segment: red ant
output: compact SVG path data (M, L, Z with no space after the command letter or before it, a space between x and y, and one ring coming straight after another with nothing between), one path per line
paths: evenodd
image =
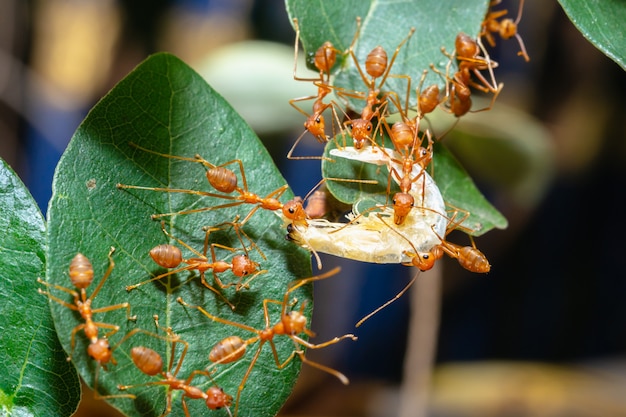
M52 300L65 307L78 312L85 322L75 326L72 330L70 338L70 354L66 360L71 361L75 345L75 336L78 331L83 330L89 342L87 352L89 356L105 369L109 363L117 364L112 352L130 335L125 336L117 345L111 347L109 341L110 337L119 331L119 325L93 321L93 314L102 313L125 308L127 320L136 321L136 316L130 316L130 306L128 302L97 308L92 308L92 303L115 266L112 255L116 248L111 247L108 254L109 266L93 293L88 297L85 290L93 283L94 273L93 267L89 259L79 252L72 260L69 267L69 276L72 283L79 291L47 282L38 277L37 281L41 284L70 294L73 298L73 304L65 301L50 293L39 288L38 292L47 296ZM97 389L98 378L96 373L94 388L96 398L110 398L118 396L100 396ZM99 337L99 329L106 329L110 330L103 337Z
M200 253L178 238L172 236L166 229L162 222L162 230L169 237L176 240L183 246L194 253L197 257L187 259L183 258L181 250L177 247L169 244L159 245L150 250L150 256L157 264L165 268L177 268L136 284L127 286L125 290L130 291L138 287L153 281L158 280L170 275L189 270L198 270L202 284L219 296L234 310L235 306L231 303L215 288L207 283L204 273L208 270L212 270L215 284L224 289L235 285L237 292L243 288L249 288L249 283L259 275L268 272L264 270L258 270L259 264L251 260L248 255L248 251L240 235L245 234L240 228L239 224L235 222L228 222L206 229L203 252ZM209 249L209 236L211 232L220 230L221 225L229 225L234 228L243 248L244 254L234 256L230 263L225 261L217 260L215 248L225 249L233 252L238 249L216 243L210 243L211 263L206 256ZM235 276L241 278L239 282L226 284L222 282L217 274L231 270ZM246 282L242 282L243 278L253 274ZM264 254L259 251L261 255L265 258ZM180 267L181 264L187 265Z
M336 104L332 101L324 104L323 99L332 92L334 87L330 83L330 72L336 61L336 55L341 52L334 47L331 42L326 42L317 49L314 58L314 65L319 71L319 78L304 78L296 76L298 49L298 44L300 33L298 19L293 19L296 31L293 78L298 81L312 81L314 85L318 87L318 94L289 100L289 104L299 112L308 117L304 123L305 131L298 137L288 153L286 158L293 159L328 159L324 157L296 157L292 156L294 150L304 135L309 132L321 143L327 143L328 137L325 133L325 123L323 112L330 108L338 126L342 126L335 108ZM312 111L310 115L297 105L296 102L311 100L315 98ZM334 124L333 126L333 137L334 135Z
M130 145L144 151L168 158L200 163L207 169L206 176L211 186L217 190L227 194L220 194L195 190L127 185L119 183L115 186L119 189L136 189L189 194L230 200L233 202L224 204L169 213L153 214L151 218L156 219L167 216L180 215L202 212L248 204L256 205L244 218L238 225L243 226L259 208L271 211L282 210L284 215L292 221L306 223L305 212L293 212L285 207L278 199L288 188L288 183L282 186L263 197L249 191L242 160L236 159L217 166L197 155L193 158L182 157L160 153L142 147L131 142ZM224 167L234 163L238 164L244 187L239 187L235 172ZM239 195L227 195L235 192Z
M495 40L492 33L498 33L502 39L507 40L514 36L515 36L519 44L520 48L518 55L523 57L527 63L530 59L527 53L522 39L517 30L518 23L520 22L522 15L524 0L520 0L519 3L518 14L515 20L510 18L498 19L506 15L508 12L507 10L489 11L481 25L481 31L480 36L486 39L491 47L495 47ZM493 0L490 5L490 10L494 6L500 4L502 0Z
M365 146L366 142L374 142L371 135L373 131L375 137L376 132L371 121L376 116L380 117L384 112L387 105L387 99L392 93L384 94L382 98L379 98L380 90L389 76L390 71L396 59L401 47L408 41L415 31L412 27L407 37L397 46L391 59L388 64L388 57L386 51L380 46L375 47L367 56L365 62L365 71L370 78L366 76L362 69L354 52L354 45L359 36L360 32L361 19L357 16L357 30L349 49L349 52L362 79L368 90L367 92L358 92L350 93L343 91L337 91L340 96L356 98L365 100L365 104L359 118L349 120L343 123L345 127L351 126L351 134L353 141L354 148L361 149ZM380 82L376 86L376 80L380 77Z
M460 226L469 215L468 212L459 222L455 222L456 211L448 223L445 235L441 238L433 228L433 232L439 237L440 243L427 252L418 252L407 237L397 232L402 237L413 247L414 251L405 253L411 258L411 262L405 265L418 267L422 271L430 270L434 265L436 261L442 258L445 254L457 260L461 266L471 272L480 273L485 273L489 272L491 267L485 255L477 248L471 235L469 235L472 246L462 246L445 240L445 236L453 230L463 228Z
M209 372L204 370L193 370L187 379L178 379L177 377L188 350L188 343L173 333L170 328L164 329L169 335L165 337L145 331L142 332L153 337L171 342L171 350L172 354L166 371L163 371L163 360L160 354L146 346L136 346L131 349L131 358L136 367L147 376L154 376L159 375L163 379L132 385L118 385L118 390L126 390L144 386L162 385L167 387L167 402L166 409L160 417L164 417L170 413L172 408L172 395L174 390L182 391L181 402L186 417L190 417L186 399L202 399L210 410L225 408L230 416L230 408L233 397L227 394L219 387L214 384L205 391L191 384L193 379L199 375L205 375L213 381ZM174 354L177 344L182 344L183 348L173 373ZM158 328L158 316L154 316Z
M298 288L311 282L328 278L338 273L341 268L337 267L323 274L299 280L294 284L290 285L282 301L267 299L263 299L263 307L265 322L265 329L259 329L212 315L200 306L192 306L186 303L180 297L176 300L184 306L196 309L213 321L246 330L256 335L246 340L241 339L237 336L229 336L214 346L209 357L213 365L229 363L239 360L245 353L248 346L259 341L257 349L238 388L235 405L235 416L237 414L241 393L260 354L263 346L266 342L270 344L276 365L280 370L293 360L296 355L304 362L336 377L344 384L348 384L348 379L338 371L307 359L301 347L319 349L336 343L344 339L349 338L353 340L357 339L353 334L347 334L319 344L313 344L297 335L303 333L311 338L316 335L306 327L307 319L304 313L305 303L302 304L300 310L287 311L289 300L289 294ZM289 357L281 363L279 359L277 350L273 338L277 335L284 335L290 338L296 346ZM275 325L271 326L268 306L270 303L281 305L281 319Z

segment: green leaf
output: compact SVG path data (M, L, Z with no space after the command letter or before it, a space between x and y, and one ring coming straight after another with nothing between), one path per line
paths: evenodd
M270 272L257 276L248 289L237 292L232 287L221 291L236 307L235 312L201 284L197 272L183 272L149 283L129 292L124 288L163 272L150 258L149 250L157 245L169 242L158 221L151 220L151 214L175 212L233 202L229 200L188 194L116 188L117 183L150 187L164 187L215 192L207 182L203 166L197 163L159 156L131 146L130 142L157 152L191 158L197 153L216 165L237 159L242 161L250 191L264 196L286 184L267 152L251 129L203 79L180 60L168 54L157 54L147 59L123 80L93 108L73 137L57 168L49 212L49 242L47 279L56 285L69 286L68 265L79 251L91 260L95 273L94 287L99 282L108 265L107 252L114 246L115 268L93 302L94 309L129 301L136 322L127 320L124 308L94 315L98 321L120 326L120 332L110 336L111 345L117 344L127 332L138 328L156 332L153 315L158 315L160 326L169 327L190 345L178 377L187 378L192 371L207 368L209 351L219 341L232 334L247 339L255 335L243 329L212 321L195 309L182 307L175 299L180 296L190 305L200 305L216 316L260 329L264 328L263 299L282 299L288 283L297 278L311 275L310 254L285 240L281 220L273 212L258 210L243 229L267 256L266 261L254 250L249 256ZM300 367L298 358L280 371L276 366L269 344L264 347L242 393L239 408L239 416L274 416L291 392ZM138 332L113 351L118 364L98 373L98 388L101 394L120 394L116 387L156 380L141 373L129 359L131 346L144 345L169 358L171 353L165 341ZM252 209L250 205L165 217L165 228L201 253L205 235L201 228L233 220L237 214L244 216ZM159 415L164 411L166 389L160 385L129 389L138 399L114 398L109 402L129 416ZM250 346L243 359L231 364L218 366L214 378L217 384L234 397L258 343ZM73 359L80 373L90 386L94 386L97 364L86 355L87 340L82 331L77 333ZM78 313L53 302L53 313L64 348L70 353L70 333L81 321ZM211 234L211 239L232 247L241 247L232 229ZM279 357L283 360L294 350L293 342L284 336L276 336ZM201 400L187 400L191 415L204 415L207 407ZM183 416L180 390L173 393L172 416ZM302 287L294 296L310 310L310 287ZM269 303L270 321L278 321L280 306ZM192 382L205 389L212 384L206 377L199 376ZM218 259L229 261L234 254L218 248ZM220 275L223 282L235 282L235 277L228 271ZM70 296L57 290L56 295L70 302ZM285 201L293 196L289 189L280 199ZM226 410L211 412L215 416L227 416ZM182 248L186 258L196 256ZM209 270L205 277L212 284L212 276ZM238 173L237 164L227 166Z
M17 176L5 162L0 160L0 219L0 225L3 235L0 245L0 354L2 369L0 373L0 414L11 416L68 416L74 412L80 399L80 385L75 369L67 360L56 335L46 298L37 293L37 277L43 276L45 265L45 222L32 197Z
M429 69L432 63L443 73L450 59L441 52L442 46L449 52L453 52L456 35L462 31L473 37L477 36L489 5L489 0L451 0L443 2L438 0L424 0L409 2L391 2L352 0L346 1L324 0L285 0L290 18L297 18L301 32L300 36L305 51L309 57L326 41L330 41L337 49L347 52L356 32L356 17L362 17L362 27L354 50L358 61L363 69L366 56L374 48L380 45L386 50L390 61L400 41L406 38L411 28L417 29L413 35L400 50L389 74L411 77L413 90L425 69L430 71L423 85L439 84L440 89L445 88L445 80ZM345 54L335 67L336 75L333 85L362 92L365 86L349 54ZM395 91L405 98L407 86L406 78L392 77L386 81L383 91ZM358 112L362 107L364 102L356 100L352 104ZM416 104L415 93L409 98L412 106ZM457 64L453 61L451 71L455 70Z
M483 195L469 176L466 171L441 142L434 144L434 156L433 160L434 170L434 178L447 205L452 206L469 213L469 217L463 222L463 226L468 227L472 230L471 235L479 236L494 228L503 229L508 226L507 220Z
M502 214L486 200L467 173L453 156L439 141L434 147L433 154L434 179L446 203L452 207L468 212L469 216L462 224L472 230L472 236L479 236L494 228L506 228L508 223ZM328 190L340 201L348 204L352 204L361 200L373 200L380 204L391 204L387 192L389 174L387 169L373 164L340 158L330 155L330 150L336 148L335 141L330 141L326 147L324 156L334 161L322 161L322 173L325 178L355 178L376 180L379 184L373 185L360 183L333 181L327 181ZM396 182L392 181L390 194L400 190ZM392 147L387 136L385 142L387 147Z
M596 0L592 1L584 0L558 0L562 7L572 22L578 29L593 45L626 70L626 34L624 30L624 23L626 19L626 4L620 0Z

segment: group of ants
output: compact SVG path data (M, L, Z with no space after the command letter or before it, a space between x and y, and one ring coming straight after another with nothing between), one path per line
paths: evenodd
M516 37L520 46L519 56L529 59L517 28L523 5L521 0L517 19L508 18L506 10L488 10L477 40L461 32L456 36L454 53L441 50L459 69L452 76L430 67L445 79L445 94L435 84L422 89L426 70L417 89L417 115L411 119L408 114L408 96L404 106L396 93L380 93L400 49L413 33L414 28L397 47L389 63L386 51L378 45L365 58L364 73L352 49L359 35L360 22L357 18L357 32L348 50L343 53L327 41L315 52L314 63L320 78L311 79L294 76L296 80L312 81L318 89L317 95L290 100L291 105L306 116L305 130L288 153L289 158L307 158L293 156L294 148L307 132L325 144L332 139L327 136L323 113L329 109L333 116L333 133L336 123L341 131L335 138L349 133L355 149L361 149L367 145L382 148L375 140L377 130L385 128L400 159L401 173L390 168L389 184L393 178L399 185L400 191L390 196L394 223L399 226L415 206L414 196L411 189L415 180L411 175L413 165L418 164L425 170L432 160L432 137L428 130L420 133L420 121L438 106L458 117L472 111L471 87L497 97L503 85L496 85L492 70L498 64L490 59L480 38L495 46L494 33L505 39ZM87 257L78 253L69 264L69 277L74 289L38 280L50 289L38 291L61 305L78 312L83 321L70 332L70 360L74 350L76 335L82 330L88 341L87 354L97 363L94 386L96 398L137 398L131 393L101 395L98 391L98 370L117 363L112 352L133 335L140 333L170 343L172 355L165 370L160 353L146 346L134 346L129 353L133 362L144 375L160 377L147 382L133 385L118 385L118 390L125 391L141 386L163 385L167 387L167 405L161 417L172 412L172 392L182 390L182 407L186 417L191 416L185 399L202 399L210 410L225 408L229 415L237 415L240 397L264 344L269 342L277 366L281 370L297 356L301 361L337 377L342 383L347 384L349 379L338 371L308 359L303 348L320 349L346 339L357 340L353 334L347 334L316 345L305 339L315 335L308 327L303 304L296 310L290 294L304 285L336 275L340 268L290 283L282 300L263 299L265 328L259 329L215 316L202 307L188 304L178 296L177 301L185 307L197 309L210 320L254 333L248 340L229 335L214 346L209 355L210 365L205 369L192 371L185 380L178 376L189 345L169 328L161 326L155 314L154 321L159 334L142 329L133 329L114 345L109 344L110 337L120 330L118 325L94 321L93 315L125 308L127 319L134 320L128 302L96 308L91 305L114 268L114 247L108 255L108 268L91 294L86 294L94 279L93 266ZM216 166L197 154L192 158L162 154L131 143L132 147L161 156L200 164L205 168L207 180L215 192L137 186L118 184L119 189L141 189L164 192L178 192L227 200L225 204L173 213L154 214L153 219L252 204L250 212L242 219L238 216L232 221L205 228L204 248L202 253L171 234L161 221L162 231L196 256L185 259L180 248L169 243L155 246L149 253L154 262L168 271L142 282L127 286L126 291L183 271L198 271L202 284L214 293L234 310L235 306L219 290L235 286L236 291L248 288L255 277L267 272L249 258L249 251L256 250L264 260L264 253L246 234L243 227L258 209L279 212L288 223L306 227L308 220L325 215L324 199L316 199L316 204L305 204L307 199L296 198L285 203L278 200L289 187L283 186L264 197L249 191L242 161L235 160ZM463 247L447 241L443 238L430 252L414 256L409 264L425 272L445 254L457 259L463 268L480 273L489 272L490 266L485 256L473 245ZM249 346L258 342L258 346L238 387L232 413L233 398L212 380L215 365L231 363L241 359ZM331 85L330 76L338 54L351 55L368 91L350 91ZM210 243L209 234L227 227L235 231L244 253L235 255L228 261L217 259L216 249L225 249L233 253L240 250L218 243ZM362 99L365 104L358 117L350 119L335 100L323 101L333 91L337 97ZM280 335L288 336L296 346L290 356L281 362L273 339ZM272 326L268 307L271 303L281 305L281 319ZM391 105L399 111L401 120L389 127L385 120ZM205 391L192 383L200 374L210 379L212 385ZM238 278L238 282L224 283L218 275L230 270ZM314 100L311 115L295 104L306 100ZM51 288L72 295L71 303L51 293ZM462 221L455 221L453 215L445 232L460 227ZM227 167L234 164L238 166L242 182L240 187L236 172ZM174 367L174 354L178 345L182 345L177 363ZM207 271L213 272L213 286L204 278ZM296 55L299 35L298 21L294 19L296 30ZM339 121L339 113L346 115L344 122ZM490 73L490 79L483 77L484 70ZM501 2L494 0L491 7Z

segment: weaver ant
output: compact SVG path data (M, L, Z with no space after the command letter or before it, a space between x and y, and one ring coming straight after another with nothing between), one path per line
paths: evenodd
M338 91L338 95L346 97L350 97L365 100L365 104L359 118L348 120L344 122L344 128L351 126L351 134L353 141L353 146L357 149L361 149L365 146L366 142L375 142L371 135L373 131L375 137L376 132L371 121L375 117L381 117L388 106L387 97L395 93L389 93L383 94L383 98L379 97L381 89L388 77L392 67L402 46L408 41L415 31L415 28L411 28L407 37L402 40L395 50L389 63L386 51L380 46L375 47L367 56L365 62L365 74L363 71L354 52L354 45L359 36L360 32L361 19L357 16L357 30L350 46L349 52L361 77L361 78L368 90L367 92L356 92L350 93L343 91ZM377 86L376 79L381 79Z
M396 232L413 246L413 252L405 252L405 254L411 258L411 262L405 264L408 266L414 266L423 271L431 269L437 260L441 259L445 254L457 260L462 267L471 272L480 273L486 273L490 271L490 265L485 255L477 248L471 235L469 235L472 246L462 246L445 240L445 238L453 229L463 229L461 225L469 215L468 213L459 221L455 223L456 211L450 220L443 237L439 236L433 228L433 231L441 242L428 251L418 252L411 241L405 236L396 230Z
M167 336L163 336L145 331L142 332L153 337L171 342L171 354L169 363L165 372L163 368L163 360L160 354L150 348L143 346L134 346L130 352L133 363L143 373L148 376L159 376L163 379L132 385L118 385L118 390L126 390L145 386L162 385L167 387L166 408L161 417L168 415L172 408L172 395L174 390L182 391L181 399L182 407L186 417L190 417L186 399L202 399L210 410L225 408L231 417L230 408L232 401L232 397L224 392L222 388L216 386L209 372L204 370L193 370L186 379L178 379L177 377L188 350L188 343L172 332L171 328L166 328ZM197 375L203 375L209 378L214 384L205 391L191 383ZM176 367L172 370L177 343L183 345ZM155 322L159 329L158 316L155 316Z
M125 336L119 343L112 347L109 342L109 338L121 329L118 325L93 321L93 314L102 313L120 309L126 309L127 320L136 321L136 316L130 316L130 306L128 302L97 308L92 308L92 303L113 270L115 264L112 257L115 248L111 247L108 254L109 264L107 269L99 283L89 297L85 291L93 283L94 273L93 266L87 257L80 253L74 256L69 267L69 276L72 283L77 290L50 283L38 278L38 282L48 287L68 293L73 297L73 303L69 303L46 291L38 288L39 293L47 296L52 300L65 307L78 312L84 321L72 329L70 339L70 353L66 360L71 361L75 345L75 337L77 332L83 330L89 342L87 353L98 365L106 369L109 363L116 365L117 363L112 353L129 335ZM94 382L94 390L96 398L100 399L105 398L122 397L126 396L101 396L98 392L98 366ZM99 337L99 329L107 329L108 331L103 337Z
M330 108L333 116L338 126L342 126L335 108L336 104L333 100L328 103L324 103L323 99L335 89L330 83L330 72L336 61L336 55L341 52L334 47L331 42L326 42L319 47L316 52L314 58L314 65L319 71L319 78L304 78L296 76L297 65L298 47L300 32L298 21L295 17L293 20L296 31L296 36L294 50L294 65L293 76L294 80L311 82L318 87L318 94L289 100L289 104L299 112L308 117L304 123L305 130L297 139L287 154L287 158L292 159L327 159L323 157L302 157L292 156L296 147L306 133L309 132L321 143L325 143L329 140L325 132L325 123L323 112ZM298 102L311 100L315 99L312 110L310 115L296 104ZM333 126L333 138L334 136L334 124Z
M217 190L227 194L220 194L196 190L138 186L134 185L116 184L117 189L135 189L187 194L231 200L232 202L224 204L169 213L153 214L151 219L157 219L168 216L196 213L238 206L244 204L250 204L257 205L238 223L242 227L259 208L271 211L282 210L284 215L294 222L307 222L303 212L294 212L284 209L284 205L278 199L289 188L287 183L263 197L249 191L242 160L236 159L220 165L214 165L198 155L192 158L164 154L147 149L130 142L130 145L147 152L168 158L198 163L207 168L206 176L211 186ZM235 172L224 167L235 163L239 165L243 186L239 186ZM239 195L228 195L235 192Z
M481 29L480 36L486 39L491 47L495 47L495 41L493 33L499 34L502 39L507 40L514 36L518 41L520 48L518 55L523 57L527 63L530 59L527 53L522 39L517 30L518 23L520 22L522 15L524 0L519 0L518 14L515 20L510 18L498 19L506 15L508 12L507 10L491 11L491 8L496 5L500 4L502 0L493 0L490 4L490 9L481 25Z
M212 270L215 284L223 289L235 286L237 291L243 288L249 288L249 283L259 275L268 272L264 270L258 270L259 264L251 260L248 255L248 249L243 242L241 234L245 234L236 222L226 222L216 226L205 229L205 235L203 252L201 253L191 247L180 239L167 232L163 221L161 226L163 231L169 238L174 239L197 256L187 259L183 258L181 250L177 247L169 244L162 244L150 249L150 256L157 264L165 268L177 268L136 284L127 286L125 290L130 291L140 286L180 272L191 270L197 270L200 275L201 283L220 297L234 310L235 306L224 297L225 296L205 280L205 271ZM217 243L209 243L210 232L221 230L222 225L229 225L233 227L245 253L234 256L230 262L217 259L215 248L225 249L234 253L237 249ZM239 277L239 282L224 284L217 275L230 269L235 276ZM210 246L211 261L206 257ZM246 282L242 282L243 277L249 277ZM264 254L259 251L261 255L265 258ZM187 265L180 267L181 264Z
M344 385L349 383L347 377L338 371L307 359L302 348L317 349L326 347L347 338L357 340L355 336L350 333L319 344L313 344L297 335L303 333L310 337L316 336L307 326L307 319L304 313L305 303L302 304L300 309L287 311L287 307L293 304L289 302L289 294L298 288L311 282L328 278L338 273L341 268L337 267L323 274L299 280L291 284L285 293L282 301L269 299L263 299L263 308L265 323L265 328L257 329L251 326L221 318L213 315L200 306L192 306L183 301L181 297L177 298L178 302L186 307L195 308L211 320L220 323L243 329L256 335L246 340L241 339L237 336L229 336L214 346L209 357L212 362L211 368L218 364L223 364L237 361L245 354L248 346L254 343L260 342L238 388L235 404L235 413L236 417L242 391L266 341L270 344L276 365L280 370L288 365L297 354L301 361L337 377ZM276 335L284 335L291 339L296 347L289 356L281 363L274 341ZM281 305L281 316L280 321L273 325L270 324L269 304L276 304Z

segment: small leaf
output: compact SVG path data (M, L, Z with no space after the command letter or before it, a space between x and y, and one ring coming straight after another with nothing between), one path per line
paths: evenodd
M478 189L465 170L444 145L439 142L434 145L434 179L438 185L444 199L447 204L469 213L469 217L462 224L473 230L471 235L479 236L494 228L505 229L508 225L506 218L494 207L488 201Z
M620 0L589 1L583 0L559 0L559 2L572 22L578 29L593 45L626 70L626 34L624 31L624 23L626 20L626 4Z
M127 301L137 322L126 320L125 308L97 314L97 321L121 326L120 331L110 337L113 346L129 331L139 328L156 332L153 315L158 315L160 325L170 328L191 346L177 377L186 379L192 371L207 368L209 351L219 341L232 334L247 339L255 335L243 329L212 321L193 308L185 308L175 301L180 296L189 304L200 305L216 316L259 329L264 328L263 299L281 299L289 282L311 274L309 253L286 241L282 221L273 213L259 209L243 229L267 256L265 261L254 249L249 256L270 272L258 276L250 285L250 289L237 292L232 288L220 291L237 307L234 312L212 292L200 284L197 272L182 272L142 286L130 292L124 288L164 272L151 259L147 252L154 246L170 242L151 215L225 204L233 201L190 194L116 188L117 183L215 192L207 182L203 166L197 163L159 156L131 146L130 142L153 151L190 158L198 153L213 164L222 164L237 159L242 160L249 190L264 197L286 183L255 134L224 100L184 63L169 54L158 54L149 58L132 72L92 109L73 137L57 168L49 214L49 261L46 278L56 285L69 286L68 267L72 258L80 251L92 261L97 285L108 265L107 252L114 246L115 268L93 302L95 309ZM277 368L269 346L265 346L244 388L239 409L239 416L274 416L290 393L300 366L298 358L281 370ZM138 332L113 352L118 364L99 371L98 384L101 394L118 395L117 385L137 384L151 380L135 367L128 356L132 346L142 345L150 347L165 357L172 355L166 342ZM235 220L236 215L245 216L251 209L250 204L165 218L166 229L199 252L203 251L205 234L201 228ZM110 402L129 416L160 415L165 407L165 388L157 386L129 389L138 399L114 398ZM228 393L234 397L258 343L251 345L242 360L218 367L213 379ZM64 348L70 353L70 332L82 321L76 312L53 302L53 313ZM97 365L86 354L87 341L81 330L77 335L73 358L84 380L93 387ZM210 237L228 246L241 247L232 231L214 232ZM293 342L279 335L276 339L279 357L284 361L294 349ZM187 400L191 415L206 415L206 406L202 401ZM310 291L308 287L294 294L310 314ZM183 416L180 392L174 392L172 416ZM272 324L278 320L280 305L268 304ZM234 253L217 249L218 260L230 261ZM206 390L212 383L200 375L193 382ZM225 283L236 281L228 270L220 276ZM243 186L236 163L230 166L238 175L239 186ZM284 201L294 197L289 189L280 199ZM216 416L227 416L225 409L209 413ZM197 256L183 248L185 258ZM214 282L210 271L206 271L207 282Z
M472 180L451 153L440 143L436 143L433 151L434 179L441 192L445 202L449 205L469 213L469 217L462 224L472 229L471 235L479 236L494 228L507 228L507 220L485 198L480 192ZM387 192L387 185L389 181L388 169L377 165L340 158L330 155L330 150L336 148L336 142L332 141L327 144L324 155L334 161L322 161L322 173L325 178L349 178L372 179L378 181L377 185L348 182L328 181L327 185L328 189L338 200L348 204L352 204L360 200L367 199L374 200L380 204L391 204ZM397 183L392 181L391 194L399 190ZM386 137L386 146L391 147L388 137Z
M37 293L37 277L43 277L45 265L45 226L43 218L31 195L16 175L4 161L0 160L0 225L3 235L0 245L0 337L0 363L2 367L0 374L0 414L11 416L68 416L74 412L80 399L80 385L75 369L66 359L54 329L47 299Z
M445 88L445 79L429 69L432 64L445 74L449 58L440 51L443 46L451 54L454 50L454 42L457 34L463 32L473 37L477 36L489 4L489 0L451 0L444 2L437 0L425 0L409 2L389 2L352 0L348 1L320 0L285 0L290 18L297 18L301 32L300 36L307 55L313 54L324 42L329 41L339 50L347 52L357 29L356 18L361 17L362 25L354 51L363 72L366 55L377 46L383 46L390 61L397 47L407 36L411 28L415 28L415 32L399 51L389 74L403 76L387 78L383 91L396 91L403 99L406 95L407 84L405 75L411 77L413 92L424 70L430 70L423 86L438 84L441 89ZM335 86L363 92L365 86L350 55L346 53L336 67ZM363 100L350 102L357 112L363 107ZM414 92L410 98L411 106L417 104ZM451 72L455 71L456 63L452 62Z

